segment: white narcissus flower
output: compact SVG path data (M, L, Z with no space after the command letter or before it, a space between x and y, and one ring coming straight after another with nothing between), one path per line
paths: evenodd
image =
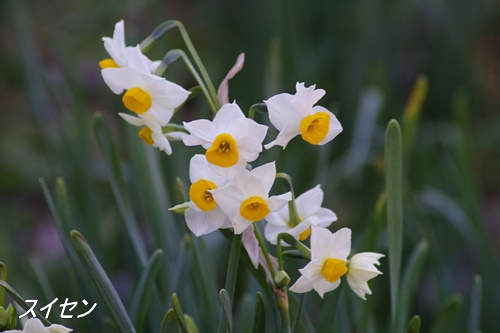
M323 192L319 184L315 187L307 191L300 195L295 199L295 203L297 210L299 222L296 226L290 225L290 219L289 210L287 206L274 213L270 213L266 218L267 223L265 229L265 236L267 240L273 244L277 244L277 236L281 233L287 233L291 235L296 239L303 241L309 237L310 233L310 227L314 226L326 228L333 222L337 220L336 214L329 209L320 207L323 201Z
M356 294L366 301L366 294L371 295L371 291L368 286L367 281L382 273L374 266L379 264L379 259L384 256L383 254L368 252L354 255L348 263L347 258L350 252L351 242L351 230L348 228L343 228L332 234L328 229L317 227L312 227L311 244L311 261L304 268L299 270L302 275L289 290L300 294L315 289L322 298L325 293L334 290L340 285L340 278L345 274L349 285Z
M163 134L162 127L157 119L151 115L143 114L142 117L136 117L123 113L118 114L128 123L135 126L142 127L138 134L141 139L148 144L159 149L169 155L172 154L172 149L169 141L178 141L182 140L182 136L187 134L179 131L164 133Z
M285 206L291 199L291 192L279 195L269 197L269 192L273 184L276 174L275 164L272 162L256 168L251 171L241 168L236 168L236 172L232 182L223 187L210 191L218 204L230 219L233 225L235 234L239 234L246 230L252 223L263 219L270 213L278 210Z
M44 327L41 321L37 318L30 318L26 323L22 331L18 330L12 330L4 331L4 333L65 333L72 332L73 330L58 324L53 324L48 327Z
M333 113L321 106L314 106L325 94L324 89L315 89L315 85L306 88L303 83L296 83L296 95L285 93L276 95L264 101L267 107L271 123L280 131L276 139L264 147L268 149L276 145L282 146L284 149L292 138L300 134L305 141L315 145L323 145L335 138L342 130L342 126Z
M129 58L134 47L130 46L126 46L125 42L124 21L121 20L115 24L114 34L112 38L103 36L104 46L111 58L104 59L98 63L101 69L127 67L129 62ZM162 61L152 61L141 52L142 57L149 69L149 73L153 73Z
M195 120L190 122L184 123L184 128L191 133L183 137L184 144L188 146L193 146L200 145L207 150L205 155L209 162L220 167L230 167L236 165L245 166L247 162L255 161L262 150L262 142L267 132L267 126L259 124L252 120L245 117L239 106L236 103L228 104L223 105L217 113L212 121L205 119Z
M210 191L225 185L232 177L234 173L233 168L227 169L223 169L210 164L203 155L198 154L192 157L189 168L189 173L191 184L189 192L190 202L185 214L186 222L190 230L197 236L199 236L210 233L220 228L228 228L232 227L231 222L219 206Z
M135 113L140 117L147 115L151 115L158 120L160 126L165 126L170 120L176 108L185 102L190 93L183 88L176 84L168 81L164 78L150 74L144 59L142 59L140 49L135 47L129 58L129 66L121 68L108 68L101 71L103 78L106 83L115 94L120 94L126 90L122 100L126 108Z

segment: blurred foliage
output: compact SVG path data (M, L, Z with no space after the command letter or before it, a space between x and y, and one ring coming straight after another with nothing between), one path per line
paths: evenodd
M224 77L241 51L246 53L245 69L230 81L230 95L244 110L278 92L292 92L297 81L315 84L328 92L319 103L335 111L345 131L327 147L311 147L297 139L290 143L286 155L276 148L263 154L262 160L277 159L278 170L291 174L298 194L321 182L325 195L325 205L340 216L335 228L346 225L353 229L355 249L387 252L386 236L375 205L384 189L383 152L385 127L391 117L401 120L414 82L421 73L428 77L428 91L404 161L404 215L403 270L421 239L428 241L428 254L408 318L418 313L423 332L456 331L474 324L467 322L470 304L481 309L479 328L488 333L498 327L496 315L500 294L500 246L500 116L500 2L492 0L464 1L371 0L349 1L264 0L254 1L133 1L59 0L49 1L9 0L0 2L0 86L3 116L0 121L0 259L9 266L9 282L26 297L46 303L54 295L77 298L74 289L80 274L68 273L68 261L37 178L45 177L53 194L56 177L62 176L66 183L73 227L84 233L127 307L140 276L138 261L122 224L123 215L115 202L106 167L91 130L92 116L98 110L111 125L131 206L149 255L159 246L167 250L165 257L173 271L159 273L160 278L170 280L158 291L165 300L176 290L185 310L202 327L214 327L220 308L208 314L195 309L197 296L218 304L217 290L223 288L229 242L218 234L192 240L182 219L171 215L165 209L176 203L175 176L189 184L186 165L195 148L183 149L179 143L173 145L174 155L169 158L138 141L136 132L115 115L124 108L103 82L97 64L105 56L101 36L111 36L115 22L125 18L127 43L138 43L163 21L176 18L184 23L216 85ZM326 308L335 310L335 328L342 327L365 332L385 331L390 311L387 262L382 264L383 278L370 284L374 293L365 304L347 292L326 296ZM244 311L254 306L256 281L240 267L234 311L237 326L253 320L253 314ZM184 46L177 32L168 33L151 51L151 59L161 58L167 50ZM175 117L176 121L210 116L201 96ZM187 88L196 85L180 62L168 68L167 77ZM329 324L318 315L321 304L317 295L307 295L304 304L315 326ZM184 258L192 258L192 262L202 262L200 273L215 280L200 281ZM483 299L471 296L476 274L482 275ZM89 321L72 322L73 327L91 327ZM299 261L295 267L286 267L294 281ZM269 123L265 115L257 114L257 121ZM168 219L168 228L154 222ZM457 312L459 320L445 320ZM95 316L105 316L104 305ZM373 309L376 318L366 315ZM174 230L169 238L162 235Z

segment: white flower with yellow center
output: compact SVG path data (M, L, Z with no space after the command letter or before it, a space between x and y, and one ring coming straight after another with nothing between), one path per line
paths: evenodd
M379 264L379 259L385 255L371 252L355 254L348 262L347 258L351 249L351 230L348 228L343 228L332 234L328 229L317 227L312 227L311 244L311 262L302 269L298 269L302 275L289 290L300 294L315 289L322 298L324 294L337 288L340 284L342 276L346 275L347 281L352 290L362 299L366 300L366 294L371 295L371 291L368 285L367 281L382 273L374 266Z
M190 201L185 212L185 216L188 227L196 236L207 234L221 228L228 228L232 227L231 222L219 206L210 191L225 185L231 179L234 174L233 168L227 169L223 169L209 164L204 155L194 155L190 162L189 172L191 184L189 192Z
M184 128L191 133L183 137L184 144L188 146L193 146L200 145L206 149L206 157L209 162L220 167L230 167L236 165L245 166L247 162L255 161L262 150L262 142L267 132L267 126L261 125L252 120L245 117L239 106L235 103L229 104L229 103L222 106L212 121L202 119L184 123Z
M256 168L251 171L241 168L236 168L234 179L226 186L210 191L218 204L230 219L234 228L235 234L239 234L246 230L253 223L262 220L270 213L278 210L285 206L291 199L291 192L279 195L269 197L269 192L274 182L276 174L275 164L272 162Z
M309 237L311 231L309 227L314 226L326 228L333 222L337 220L336 214L329 209L321 207L323 200L323 192L319 185L305 192L296 198L295 203L297 210L299 222L297 225L291 225L288 205L276 212L269 214L266 218L267 223L265 229L265 236L268 241L273 244L277 244L277 236L281 233L287 233L291 235L296 239L303 241Z
M115 24L114 34L112 38L103 36L104 46L111 58L104 59L98 63L101 69L127 67L129 62L129 58L135 47L126 46L125 42L124 21L121 20ZM141 56L147 65L150 73L154 72L161 62L162 61L152 61L141 52Z
M305 141L315 145L323 145L335 138L342 130L342 126L333 113L320 106L314 106L325 94L324 89L315 89L315 85L306 88L303 83L296 83L296 95L285 93L276 95L264 101L267 107L271 123L280 131L276 139L265 146L268 149L276 145L282 146L284 149L292 138L300 134Z
M30 318L24 326L23 330L8 330L3 333L65 333L72 332L73 330L58 324L53 324L48 327L44 327L43 323L37 318Z
M168 81L164 78L150 74L146 62L142 59L140 49L135 47L129 58L129 66L121 68L111 68L103 69L101 72L105 82L115 94L120 94L125 91L122 100L126 108L135 113L140 117L147 115L152 115L159 123L161 127L167 125L173 115L175 108L184 103L190 93L178 85Z
M187 134L186 133L178 131L163 133L162 127L158 120L151 115L143 114L142 117L136 117L123 113L118 113L124 120L130 124L138 127L142 127L138 133L138 136L146 143L163 151L168 155L172 154L172 149L169 141L178 141L182 140L182 136Z

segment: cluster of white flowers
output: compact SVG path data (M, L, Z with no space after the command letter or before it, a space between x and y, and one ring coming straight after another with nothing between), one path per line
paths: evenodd
M236 102L223 104L212 120L200 119L183 123L184 132L163 133L163 128L168 125L174 113L188 98L189 92L155 73L158 63L150 60L142 53L139 46L127 47L124 38L124 25L121 21L116 24L113 38L103 37L105 47L112 59L100 61L104 81L115 94L123 94L123 105L137 116L121 113L121 117L132 125L142 126L139 135L145 142L171 155L172 151L169 141L173 139L181 140L187 146L202 146L206 151L204 155L194 155L190 161L189 174L190 180L189 199L184 213L188 228L197 236L205 235L221 228L233 228L235 234L241 234L254 223L263 220L267 221L265 228L265 238L274 245L280 233L288 233L299 241L305 241L311 233L311 262L300 271L302 275L290 290L296 292L304 292L314 289L321 295L339 286L341 276L347 273L347 280L352 289L362 298L371 293L366 281L381 273L375 267L382 254L370 253L358 254L347 260L350 249L350 229L344 228L333 234L327 229L337 218L334 211L321 207L324 193L318 185L294 199L291 192L278 195L270 194L276 175L276 164L272 162L253 168L249 164L257 159L262 150L268 127L246 117ZM314 145L323 145L334 139L342 130L342 126L333 113L315 104L325 95L325 91L314 86L305 87L304 83L297 83L295 95L284 93L273 96L265 101L270 121L279 132L276 138L264 147L268 149L279 144L284 150L291 139L300 134L303 140ZM290 212L289 202L296 213L292 218Z

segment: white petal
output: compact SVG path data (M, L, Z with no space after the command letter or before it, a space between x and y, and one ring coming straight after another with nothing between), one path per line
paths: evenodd
M281 227L288 228L288 225L285 218L279 213L283 211L288 211L288 209L285 205L283 208L275 212L273 212L269 213L266 217L266 221L271 225L275 227Z
M351 244L351 230L348 228L342 228L333 234L329 240L327 247L327 252L329 257L335 258L346 261L348 256L350 252Z
M236 234L240 234L243 232L252 225L253 222L248 220L247 220L240 215L236 215L232 217L231 216L232 225L233 223L234 233Z
M296 198L296 204L298 213L301 218L304 219L315 214L320 207L323 201L323 192L319 184L313 188L303 193Z
M132 125L140 127L144 126L145 124L144 120L138 117L133 116L123 113L118 113L119 116L123 118L126 122Z
M175 132L171 132L165 133L165 137L166 136L168 140L173 141L182 141L183 137L188 134L184 133L186 132L177 131L173 131Z
M350 260L348 273L351 279L360 282L369 280L373 278L382 273L374 266L380 264L378 260L385 255L377 253L369 252L365 252L363 253L359 253L353 256Z
M163 108L154 100L153 99L153 103L150 109L146 112L140 115L143 117L147 115L153 116L161 126L166 126L170 121L173 115L173 110L168 110L170 109Z
M325 112L329 114L330 114L329 130L326 136L322 141L317 144L319 145L323 145L329 142L334 139L337 135L341 133L343 129L342 126L334 114L324 108L319 106L315 106L313 109L313 113L320 112Z
M189 174L190 182L193 183L200 179L207 179L206 176L206 170L208 162L207 161L204 155L198 154L196 154L191 158L189 166Z
M280 195L272 196L267 200L268 206L271 212L277 211L285 206L291 200L292 196L291 195L291 191Z
M229 133L231 130L235 122L239 119L246 119L243 113L239 107L236 103L229 103L224 105L223 105L214 118L213 123L216 130L217 134L224 133Z
M234 185L230 185L228 186L220 187L216 189L210 191L217 204L232 221L234 216L239 216L239 211L242 201L243 203L242 195Z
M107 68L100 71L105 82L112 91L116 94L121 94L125 90L136 87L139 82L139 73L131 68Z
M191 203L189 208L186 210L185 214L186 222L190 230L198 237L212 232L218 229L222 226L224 222L225 216L221 209L217 207L215 209L208 211L203 211L198 208L195 204Z
M290 287L289 290L296 293L304 293L309 291L313 289L312 284L312 282L310 280L303 276L301 276L295 283L295 284Z
M253 230L253 228L247 228L242 234L242 239L241 241L246 250L251 262L255 269L257 269L259 265L259 261L260 249L258 242L258 241Z
M207 144L211 144L215 137L216 136L214 132L212 123L208 120L204 119L198 119L200 120L195 120L188 123L184 122L184 128L191 133L183 137L183 141L185 145L190 146L200 145Z
M325 95L325 91L322 89L315 89L315 85L310 86L306 88L303 83L297 83L296 88L297 92L293 97L290 102L302 115L303 117L311 114L312 109L314 104L315 104Z
M131 47L127 48L128 62L128 66L137 70L138 72L146 74L150 74L150 72L148 60L141 51L139 46L135 46L137 47Z
M317 278L312 281L313 288L317 291L320 297L323 298L325 293L331 291L335 289L340 285L341 279L339 279L336 281L331 283L326 280L323 276Z
M158 67L161 63L161 60L156 60L158 61L153 61L149 64L149 68L151 73L154 73Z
M312 226L311 229L311 255L312 259L320 258L321 257L326 256L328 257L326 252L327 246L332 234L329 230L325 228L316 227Z
M320 227L326 228L332 224L330 223L337 221L337 217L335 213L329 209L321 207L316 211L317 212L313 215L317 217L317 219L313 225Z
M285 149L290 140L301 133L300 130L300 123L290 122L283 127L282 132L281 130L276 138L276 140L264 146L267 150L268 149L275 145L279 145L283 147L283 149Z
M121 20L115 24L115 27L113 35L113 41L118 45L125 47L125 39L124 34L125 36L124 27L124 21L123 19Z
M296 123L300 123L301 119L304 117L302 113L294 107L292 106L291 101L293 99L293 95L287 93L283 93L274 96L264 101L267 107L269 115L270 120L274 127L280 131L284 128L285 125L291 122Z
M68 328L61 325L56 324L52 324L52 325L46 328L49 333L68 333L73 331L73 330Z
M287 232L288 228L285 224L285 226L276 226L269 223L268 222L265 226L264 232L266 240L270 242L271 244L276 245L277 241L277 237L280 233ZM271 215L270 213L267 217L266 215L266 221Z
M347 280L348 284L353 291L361 298L364 300L366 300L365 294L371 295L372 294L367 282L359 282L353 281L347 274Z
M162 151L164 151L167 155L171 155L172 153L172 149L170 143L166 137L162 134L160 134L152 133L151 137L152 137L154 143L153 146L156 147Z
M256 168L251 171L251 174L257 178L262 184L266 193L270 193L269 192L274 182L276 175L276 168L274 160L273 162L268 163L263 165Z

